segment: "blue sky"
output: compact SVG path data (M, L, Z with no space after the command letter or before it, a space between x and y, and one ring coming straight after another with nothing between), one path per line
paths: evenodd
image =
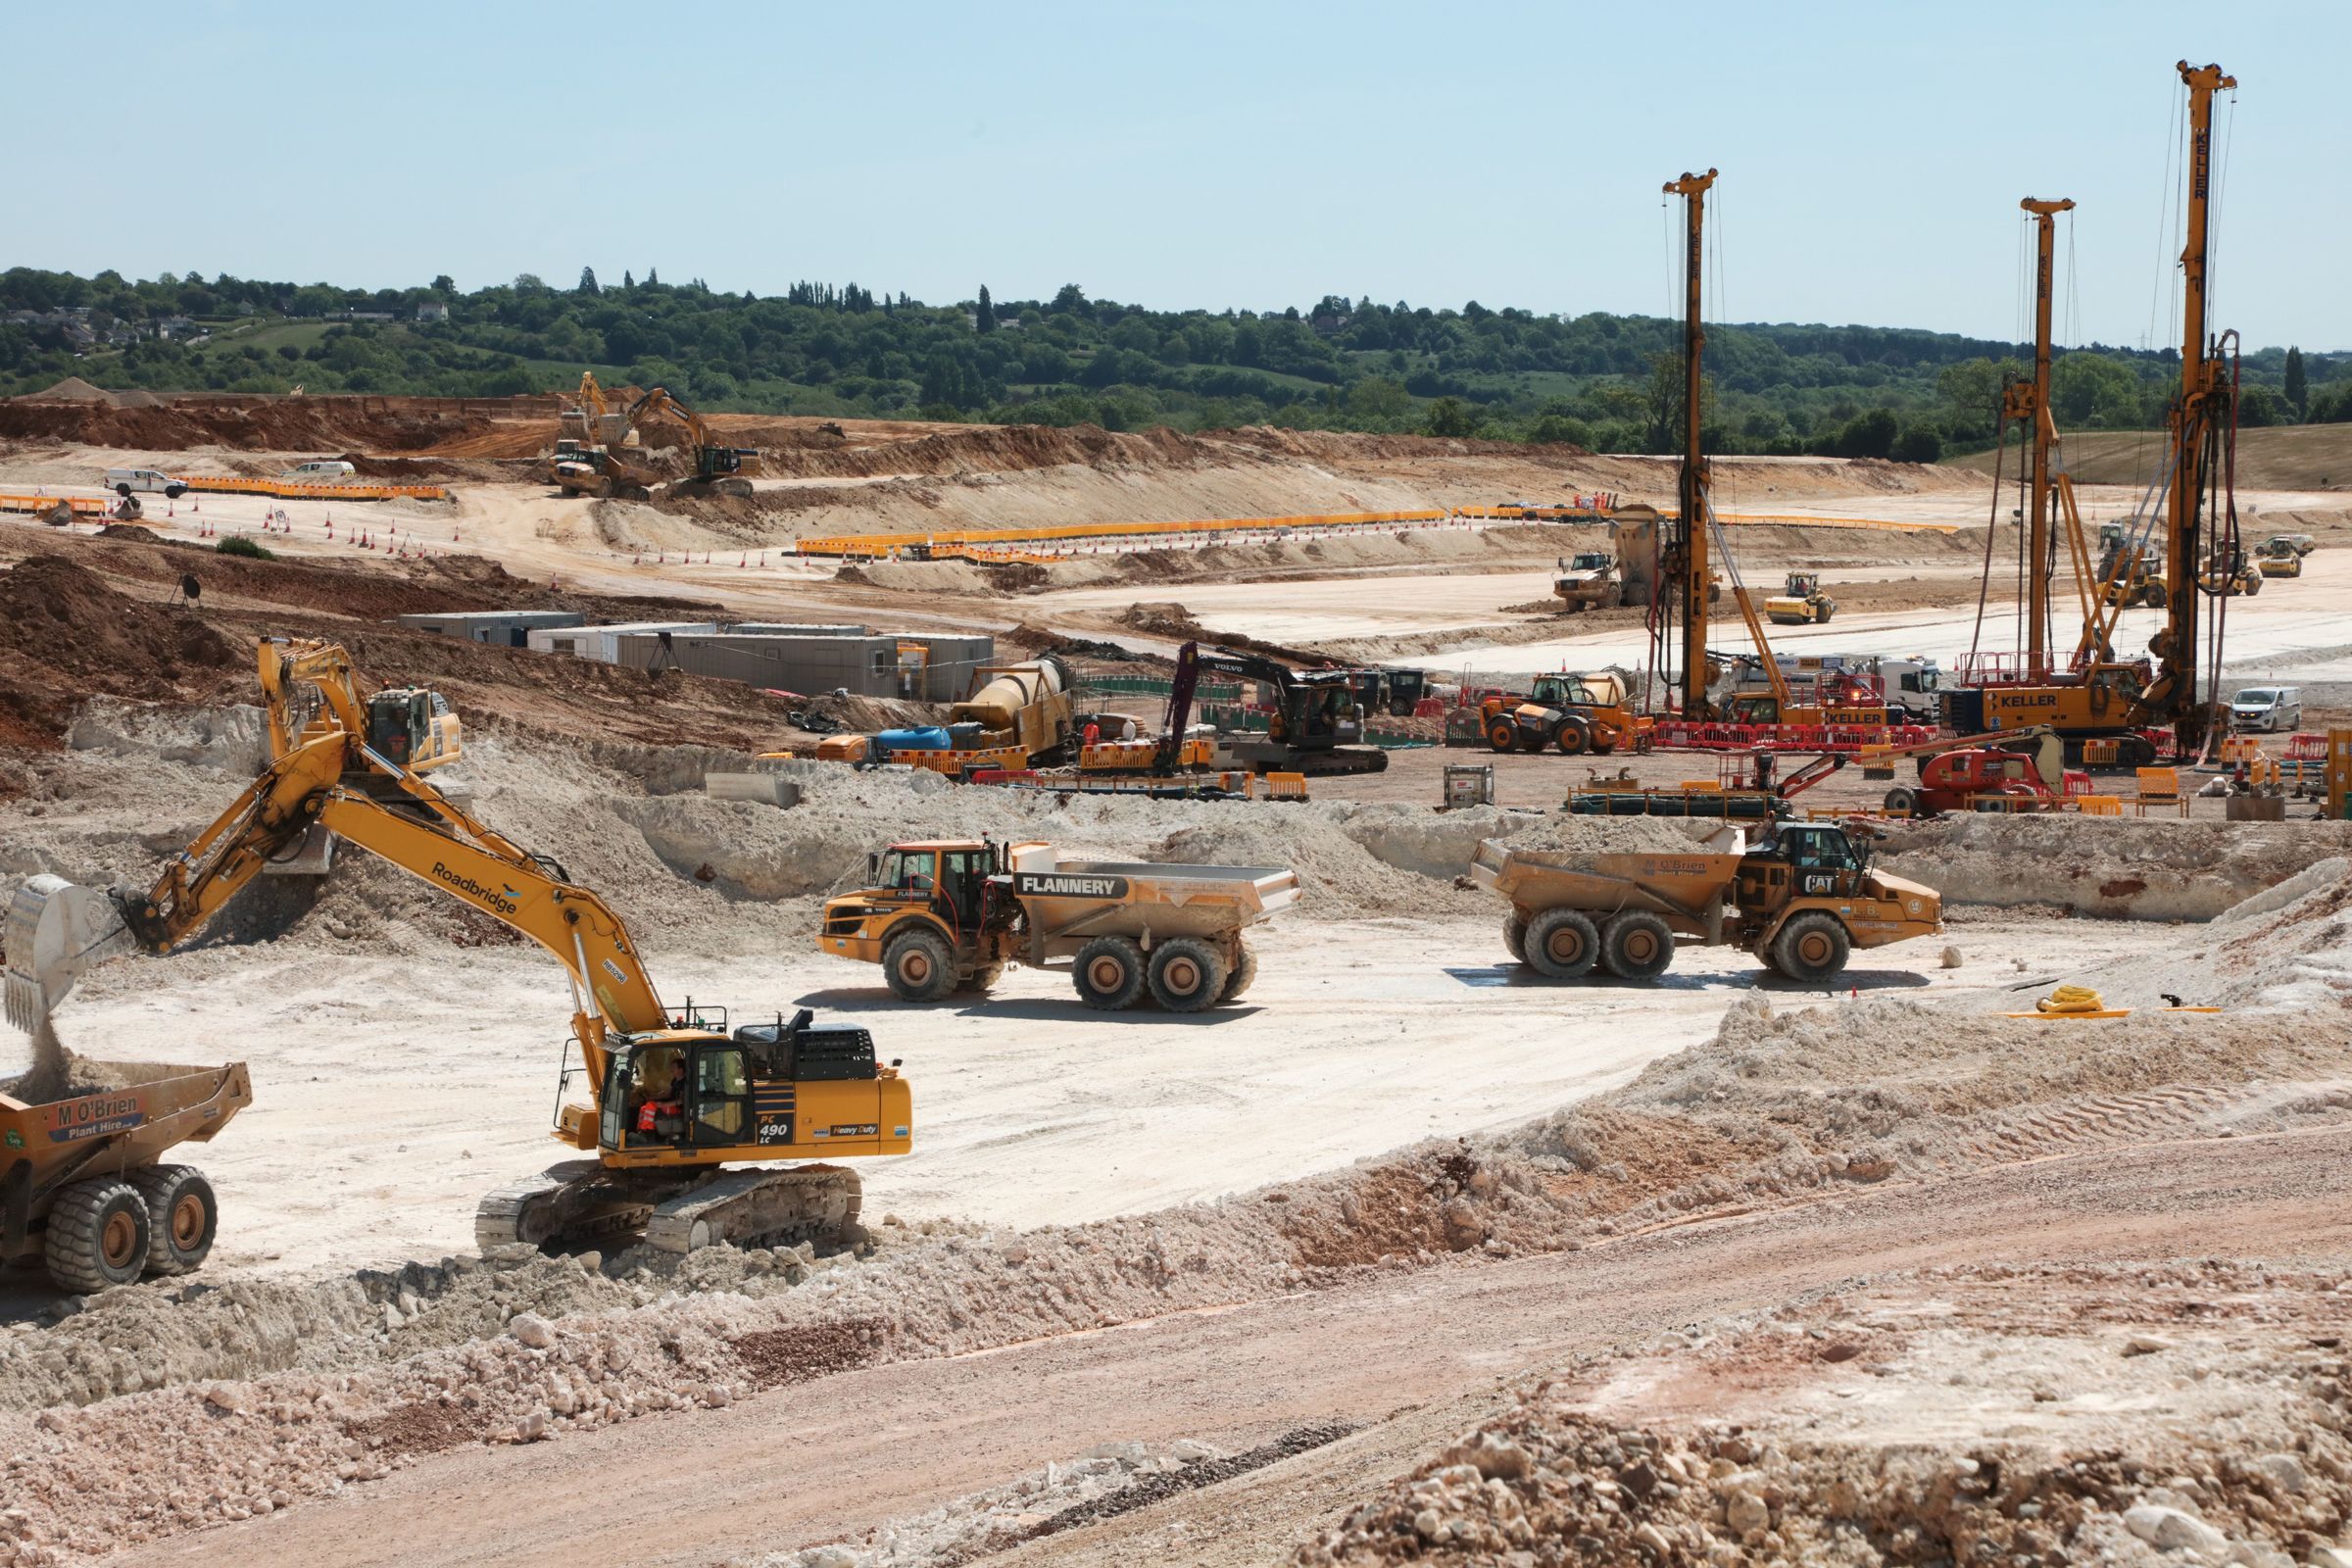
M1160 308L1306 306L1327 292L1412 303L1664 313L1675 278L1658 186L1687 168L1720 167L1720 318L1915 325L2004 338L2020 329L2022 195L2074 196L2072 309L2061 303L2062 341L2168 342L2177 293L2163 218L2178 58L2219 62L2244 84L2216 125L2230 152L2217 260L2217 320L2259 344L2352 349L2352 212L2343 77L2352 5L2311 3L1534 5L1084 4L852 6L409 4L395 9L191 0L87 8L14 6L0 25L13 59L58 66L57 97L0 171L0 263L150 276L163 270L383 286L452 274L466 288L531 270L566 286L584 265L772 294L802 276L950 300L1047 297L1061 283Z

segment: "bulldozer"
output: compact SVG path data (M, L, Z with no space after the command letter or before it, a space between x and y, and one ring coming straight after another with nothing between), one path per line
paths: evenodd
M1831 620L1837 609L1836 602L1823 591L1818 573L1792 570L1786 574L1783 595L1765 598L1763 608L1767 618L1777 624L1825 624Z
M6 924L6 1008L13 1022L41 1028L83 971L117 955L168 953L194 938L253 879L318 828L370 853L546 949L564 968L572 994L571 1038L562 1059L553 1138L577 1157L482 1199L475 1235L485 1251L636 1233L656 1247L680 1253L717 1242L854 1235L862 1193L857 1173L823 1160L906 1152L910 1147L911 1090L895 1063L879 1064L865 1029L817 1027L807 1011L731 1028L725 1007L664 1004L620 915L552 857L527 851L474 817L421 772L376 749L360 674L340 646L266 637L256 647L271 759L260 775L145 888L86 889L42 877L15 897ZM454 724L441 762L458 758Z
M1581 674L1547 673L1537 676L1532 694L1489 696L1481 705L1481 728L1491 749L1498 753L1554 749L1563 755L1609 754L1623 747L1637 751L1648 751L1655 720L1635 711L1633 700L1622 678L1611 671Z

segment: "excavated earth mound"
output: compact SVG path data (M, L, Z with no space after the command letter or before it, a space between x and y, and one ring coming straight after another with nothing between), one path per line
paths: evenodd
M201 614L130 599L109 587L97 574L62 557L38 555L0 574L0 743L55 745L75 707L92 693L200 701L220 696L240 662L238 647Z

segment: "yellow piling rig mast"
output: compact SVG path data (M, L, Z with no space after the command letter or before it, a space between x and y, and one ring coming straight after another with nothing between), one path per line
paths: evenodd
M1683 196L1686 206L1685 437L1679 476L1679 515L1666 548L1665 576L1677 588L1682 615L1682 711L1687 720L1709 717L1707 639L1709 566L1706 519L1708 469L1701 448L1703 227L1705 197L1719 173L1711 167L1703 175L1687 172L1662 187L1666 194ZM1777 669L1768 653L1763 660L1768 669Z
M2142 664L2116 661L2112 638L2127 597L2119 585L2139 552L2129 536L2103 577L2092 566L2070 478L2051 461L2060 441L2049 410L2051 222L2070 203L2025 200L2039 231L2035 367L2033 382L2014 384L2005 392L2002 418L2024 420L2031 431L2027 662L2020 681L1947 691L1946 718L1963 733L1996 733L2046 723L2065 737L2071 760L2089 739L2113 739L2120 765L2153 762L2156 750L2139 732L2170 724L2179 756L2194 756L2203 746L2211 716L2197 695L2198 586L2204 578L2202 511L2231 421L2232 397L2227 370L2207 333L2212 98L2237 84L2216 65L2193 68L2183 61L2177 67L2189 95L2186 230L2181 262L2184 295L2180 390L2168 416L2169 471L2165 481L2165 627L2149 644L2156 671L2142 686ZM2063 516L2082 611L2082 630L2070 672L2050 668L2047 633L2051 501Z
M1664 193L1684 197L1686 220L1683 448L1678 480L1678 515L1663 552L1663 575L1677 595L1681 616L1681 709L1685 720L1699 720L1718 716L1708 692L1711 669L1708 648L1711 588L1710 540L1714 541L1772 695L1769 709L1751 701L1741 710L1760 722L1818 723L1830 715L1823 706L1799 706L1772 652L1764 624L1711 507L1709 466L1702 450L1703 283L1703 236L1705 197L1720 175L1712 167L1703 175L1686 172L1663 186ZM1865 710L1846 715L1860 720L1872 716Z
M2181 379L2170 419L2173 459L2166 514L2169 596L2166 628L2149 646L2159 662L2155 678L2136 705L2148 723L2173 723L2183 756L2201 748L2211 716L2198 695L2197 596L2187 590L2201 578L2202 502L2233 416L2233 397L2225 363L2215 352L2207 330L2213 102L2216 93L2234 90L2237 81L2213 63L2193 68L2184 59L2176 65L2188 95L2187 229L2181 259L2183 289Z

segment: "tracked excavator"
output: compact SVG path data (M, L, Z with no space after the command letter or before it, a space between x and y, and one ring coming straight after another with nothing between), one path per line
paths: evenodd
M573 992L572 1037L563 1056L553 1138L581 1155L481 1200L475 1233L484 1250L641 1233L652 1245L680 1253L716 1242L839 1237L857 1223L862 1187L855 1172L822 1160L906 1152L910 1147L910 1088L894 1063L878 1064L866 1030L815 1027L808 1011L731 1028L724 1008L664 1005L619 914L550 857L526 851L471 815L418 771L388 755L348 654L326 643L262 639L257 652L272 760L233 804L167 864L151 889L105 891L40 876L16 896L6 925L6 1013L28 1032L40 1025L87 967L122 953L167 953L192 938L272 860L293 852L314 828L331 832L536 942L563 964ZM429 721L438 697L402 691L401 711ZM434 748L435 762L458 760L455 725Z
M591 377L583 376L581 418L592 429L609 430L616 420L624 438L642 417L668 417L688 428L696 470L690 478L672 482L671 493L699 492L748 497L753 491L748 479L738 477L747 466L757 467L758 450L722 445L703 418L661 385L645 392L618 414L609 414L600 394L590 406ZM584 444L560 442L553 467L555 482L567 493L647 500L660 479L633 460L643 454L611 439Z

